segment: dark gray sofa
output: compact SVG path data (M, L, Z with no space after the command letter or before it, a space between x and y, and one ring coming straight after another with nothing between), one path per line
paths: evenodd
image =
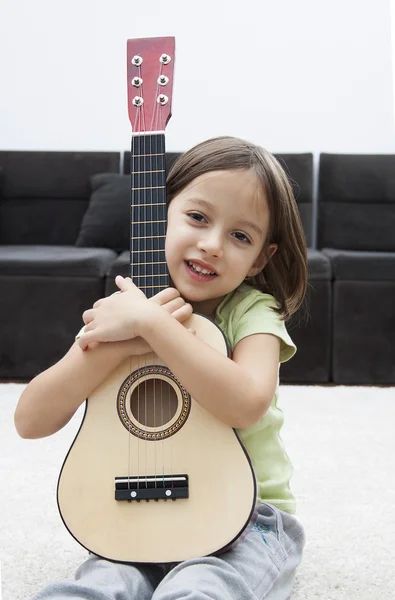
M87 209L91 195L90 182L91 174L107 171L119 172L120 153L64 152L4 152L0 153L0 167L3 171L0 198L0 380L28 380L61 358L72 343L73 337L80 328L82 312L98 298L104 296L105 278L108 269L117 256L116 252L107 248L81 248L75 246L83 217Z
M333 272L333 315L332 380L339 384L395 384L395 155L348 155L322 153L320 157L319 177L318 246L331 261Z
M0 380L28 380L60 359L68 349L82 324L81 315L98 298L115 291L115 274L129 275L129 177L120 174L120 154L115 152L28 152L2 151L0 155L0 323ZM309 291L307 301L310 318L306 320L302 309L288 325L299 351L294 359L281 368L281 379L286 382L321 383L330 380L331 330L331 271L329 258L309 247ZM304 225L307 239L311 245L312 203L312 154L285 155L277 155L290 174ZM124 172L129 172L129 157L124 153ZM168 153L166 157L168 167L178 154Z

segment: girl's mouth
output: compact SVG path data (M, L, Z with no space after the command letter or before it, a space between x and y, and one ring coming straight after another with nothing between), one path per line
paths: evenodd
M195 280L197 281L206 282L213 280L217 275L216 274L210 275L204 274L196 271L192 265L192 264L187 261L184 261L188 274Z

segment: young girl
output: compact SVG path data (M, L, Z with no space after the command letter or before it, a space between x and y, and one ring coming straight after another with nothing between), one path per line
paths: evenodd
M290 597L296 568L301 561L305 533L295 516L295 501L289 486L292 468L279 435L284 418L277 406L279 364L291 358L296 350L283 323L299 308L305 295L307 275L306 245L295 200L286 174L273 156L261 148L237 138L221 137L204 142L182 155L172 168L167 181L168 221L166 240L166 258L172 285L149 300L130 278L117 277L116 281L121 293L99 300L83 314L84 332L60 361L31 381L20 398L15 415L16 428L21 437L36 438L50 435L63 427L93 390L128 356L153 350L165 363L195 400L229 426L236 428L253 462L258 483L259 518L244 538L233 548L218 556L208 556L175 564L129 564L113 563L92 555L77 570L75 581L63 581L50 584L34 599L145 600L254 600L262 598L284 600ZM232 360L196 337L183 324L193 311L208 316L222 329L232 350Z

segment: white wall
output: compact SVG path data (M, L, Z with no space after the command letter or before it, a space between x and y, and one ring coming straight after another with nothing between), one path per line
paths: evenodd
M263 145L273 152L395 152L390 29L390 0L194 0L147 0L139 2L133 0L0 0L0 149L93 150L123 150L129 147L131 131L126 108L126 38L176 35L176 61L173 115L167 130L167 150L183 150L205 138L224 134L241 136Z

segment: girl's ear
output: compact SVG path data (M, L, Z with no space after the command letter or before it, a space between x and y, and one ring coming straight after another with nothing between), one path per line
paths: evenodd
M277 244L270 244L267 248L262 251L247 274L247 277L253 277L263 270L263 269L277 250L278 248Z

